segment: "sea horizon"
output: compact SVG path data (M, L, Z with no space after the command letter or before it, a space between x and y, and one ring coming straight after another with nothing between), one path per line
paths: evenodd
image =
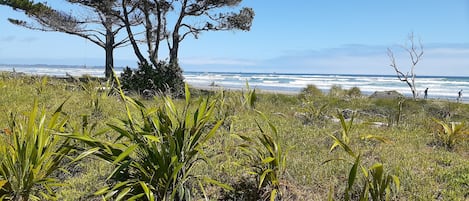
M14 70L17 72L21 72L21 69L35 67L46 69L49 67L54 67L53 70L61 70L57 73L51 74L58 77L71 75L75 76L73 72L79 72L83 73L76 76L91 75L95 77L105 77L104 71L105 67L103 66L72 65L50 64L0 64L0 71L11 72ZM396 74L390 74L358 73L319 73L307 72L303 73L293 72L286 72L264 71L266 72L258 71L235 71L231 70L225 71L217 71L195 70L184 70L183 68L183 72L198 73L224 73L235 74L239 73L248 74L273 74L296 75L339 75L348 76L346 75L355 76L377 76L396 77ZM421 74L417 74L417 77L422 78L436 78L440 77L455 78L469 78L469 75L441 75ZM55 67L63 67L72 70L66 74L58 75L62 72L66 72ZM115 67L116 73L120 74L125 67L121 66ZM36 75L52 75L45 71L44 72L40 72ZM31 74L29 70L26 72L22 72L24 73ZM132 69L136 69L136 67L129 67Z
M344 89L349 89L353 87L358 87L364 95L369 95L377 91L396 91L408 97L412 96L411 92L406 83L399 80L396 75L356 74L336 74L330 73L326 74L304 73L252 72L237 72L229 71L225 72L221 71L217 72L197 71L184 71L183 75L188 83L193 86L203 88L211 88L242 89L246 88L246 82L248 82L251 88L282 93L300 93L302 89L309 85L314 85L326 93L333 86L339 86ZM423 99L423 91L428 88L428 97L434 99L439 99L456 100L458 90L469 91L469 76L448 76L426 75L417 75L415 84L417 89L418 97ZM60 77L74 76L79 77L85 75L96 77L104 77L104 67L100 66L58 65L37 64L33 65L4 64L0 64L0 71L23 73L31 75L44 75ZM116 73L120 75L124 67L115 67Z

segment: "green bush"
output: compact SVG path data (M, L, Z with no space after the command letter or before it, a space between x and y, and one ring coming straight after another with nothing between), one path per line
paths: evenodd
M358 97L362 96L362 94L360 88L356 87L353 87L351 88L346 92L349 97Z
M346 93L346 91L339 85L332 85L329 91L329 96L338 97L343 97Z
M310 84L305 87L307 88L302 89L299 95L299 98L302 99L308 99L316 97L323 97L324 95L322 91L314 85Z
M156 67L150 64L139 64L138 69L131 69L128 67L126 67L121 75L122 84L122 88L125 90L137 92L141 94L145 91L149 91L154 94L159 93L180 97L184 94L184 83L181 69L178 64L170 64L163 61L160 61Z

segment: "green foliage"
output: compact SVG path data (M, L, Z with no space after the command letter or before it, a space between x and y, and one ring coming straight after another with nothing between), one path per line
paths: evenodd
M329 96L338 97L344 97L345 93L346 95L346 90L342 89L343 88L339 85L332 85L329 91Z
M438 124L438 127L435 132L435 136L438 141L446 148L450 150L454 148L454 145L463 140L467 140L469 136L469 132L466 127L464 123L459 123L453 122L447 123L441 120L436 119L432 119Z
M34 3L33 1L25 0L0 0L0 5L5 5L15 9L23 10L26 14L32 15L36 15L43 14L51 13L53 10L45 4L43 3Z
M0 200L38 200L51 199L56 195L52 187L60 185L62 182L52 176L67 165L64 162L71 153L70 141L54 134L61 132L65 132L65 126L69 117L61 118L63 105L64 103L55 111L50 119L47 119L45 111L39 111L38 99L35 99L31 112L25 122L19 121L15 115L11 114L9 126L0 137Z
M255 104L257 100L256 88L251 90L251 89L247 81L246 82L246 92L243 92L242 99L242 105L246 108L250 109L254 109L255 108Z
M388 125L392 125L397 126L401 125L405 111L404 113L405 110L410 111L414 111L421 108L415 107L411 107L411 103L405 109L406 104L410 102L403 98L390 99L386 99L382 98L381 99L377 99L372 102L375 106L375 111L377 108L381 108L385 111L379 111L383 114L382 115L386 116L386 120Z
M237 135L246 142L242 144L239 147L245 154L248 158L248 161L252 162L249 168L250 173L256 176L258 183L258 189L264 191L264 193L269 193L269 195L263 197L270 197L270 201L274 201L282 198L282 193L280 190L280 183L286 170L287 162L286 158L288 151L283 149L280 143L276 127L269 121L265 115L260 112L258 112L265 120L270 128L271 134L264 130L257 120L256 122L261 134L255 138L244 135Z
M299 109L301 113L300 112L297 116L301 117L302 120L304 125L309 124L314 124L325 120L325 116L326 110L329 105L329 103L327 103L320 105L312 101L307 101L303 103L303 104Z
M417 101L406 100L402 105L400 126L387 127L388 116L398 114L398 99L331 97L325 96L307 100L284 94L257 93L256 109L265 113L278 131L278 139L266 123L252 110L245 109L241 103L242 92L225 90L221 96L219 92L207 91L197 94L191 93L190 113L197 111L201 99L217 100L212 117L203 129L206 134L220 120L226 119L223 124L225 129L218 129L216 134L201 148L200 158L205 158L206 163L201 159L195 164L190 172L193 176L185 183L192 188L191 195L194 200L238 200L255 200L269 197L272 189L265 186L259 191L259 177L247 174L246 169L255 164L261 164L262 160L250 161L238 147L239 143L252 144L231 136L238 134L250 137L263 149L258 137L263 136L254 120L259 118L259 123L266 134L282 145L282 150L291 145L295 145L286 156L288 172L279 177L282 200L323 200L327 199L344 200L349 176L356 160L339 146L329 153L333 141L323 133L331 133L343 142L340 118L327 118L314 126L305 126L295 117L308 101L317 109L324 105L329 105L321 112L326 116L333 116L347 108L357 113L349 133L350 142L348 146L356 156L360 155L352 187L349 191L350 199L357 201L366 183L370 192L373 178L371 170L374 164L383 163L383 181L391 175L398 175L401 185L398 195L395 181L390 182L390 200L464 200L468 198L468 164L469 142L462 134L450 151L434 145L445 147L436 137L436 130L444 130L433 118L443 119L451 128L451 121L468 123L469 105L437 100ZM92 95L82 88L82 83L52 77L44 86L38 76L25 76L18 73L0 73L0 112L7 115L0 115L0 134L2 141L10 129L10 110L16 115L16 122L27 122L33 103L33 99L37 98L41 109L45 108L46 126L53 115L54 109L63 102L66 97L70 97L62 110L59 119L67 118L66 131L73 128L76 136L88 137L117 146L105 145L118 156L136 143L130 141L128 137L117 138L121 135L110 128L108 124L131 131L124 103L128 105L134 126L137 130L145 128L141 110L130 101L136 99L144 105L145 116L154 119L159 119L156 111L166 107L163 98L146 100L137 97L124 101L120 96L106 95L107 91L95 91L100 115L93 115ZM50 185L58 200L101 200L107 193L97 196L92 194L106 185L110 191L120 182L108 177L121 162L129 161L127 157L112 166L113 160L96 160L96 148L77 141L78 152L72 153L84 158L72 166L59 165L68 171L67 175L57 170L48 177L59 179L64 185ZM215 185L208 185L204 182L217 183L207 178L212 178L232 186L236 191L226 191ZM181 119L186 99L171 99ZM39 192L49 192L40 184L33 188L32 194L46 200ZM137 147L127 156L136 160L141 148ZM331 157L340 160L320 165ZM90 83L89 89L95 90L96 83ZM384 137L392 139L392 144L388 144ZM116 199L119 192L107 200ZM367 181L362 166L369 176ZM0 153L0 159L8 156ZM148 185L150 192L156 192ZM386 142L376 144L376 140ZM69 158L61 163L69 163ZM146 195L138 199L146 200ZM441 112L451 114L442 116ZM268 184L266 175L264 185ZM6 182L0 182L6 188ZM23 123L24 129L28 123Z
M400 186L400 181L398 177L394 175L391 175L385 171L383 164L379 163L376 163L368 169L369 173L367 179L365 183L367 186L369 193L370 199L374 201L379 201L390 200L391 192L391 184L394 184L395 188L395 193L398 193Z
M352 97L358 97L362 96L362 95L361 91L359 87L353 87L349 89L346 92L347 96Z
M235 118L238 106L239 108L240 106L236 96L232 93L227 92L223 90L221 90L216 93L215 98L219 101L216 105L217 109L214 112L214 120L216 121L223 120L223 127L228 128L233 122L233 118Z
M449 166L454 166L454 168L443 168L441 174L438 175L437 180L445 181L446 185L443 191L447 196L444 198L447 200L458 200L462 198L466 198L469 197L469 191L467 191L469 184L469 163L467 160L460 164L454 164L450 163Z
M160 93L170 95L177 97L184 95L184 83L181 69L178 64L171 64L161 61L155 66L148 64L139 64L139 68L133 70L128 67L124 69L123 73L121 74L122 86L124 90L134 91L141 94L144 90L148 90L155 94Z
M337 147L342 148L352 159L350 162L352 166L349 172L347 185L344 194L344 198L346 201L351 200L352 196L353 188L360 169L363 174L363 185L359 191L358 200L369 200L378 201L389 200L392 193L398 194L400 187L400 181L398 177L394 175L391 175L384 170L383 164L377 163L368 168L363 165L361 152L357 151L354 151L350 144L350 131L352 128L353 122L353 118L347 123L341 113L338 114L342 127L341 138L331 135L331 137L334 141L334 143L329 150L332 151ZM378 139L378 141L387 142L378 137L367 136L367 139ZM334 160L346 160L344 159L333 159L323 162L325 163ZM333 200L332 196L330 196L329 200ZM394 189L391 188L393 183Z
M91 116L99 116L103 113L102 104L101 102L105 100L110 93L112 88L109 85L110 81L109 83L108 81L106 86L101 86L103 85L96 81L91 80L88 76L84 82L78 81L79 84L81 88L85 93L88 97L89 105L88 103L90 110L91 108Z
M323 92L318 88L314 85L310 84L305 87L307 88L302 89L299 95L299 98L302 99L306 99L308 100L312 98L315 98L324 96Z
M344 89L339 85L332 85L329 91L329 96L336 97L344 97L354 98L361 97L362 95L360 88L356 87L353 87L347 90L348 89Z
M350 120L348 121L346 121L344 116L343 115L339 110L338 113L338 117L340 121L341 127L342 129L340 135L341 139L340 141L336 140L334 140L334 144L331 147L331 151L335 149L338 145L339 146L343 147L344 149L347 148L342 146L344 146L350 143L350 136L353 125L353 122L356 114L357 113L353 112ZM335 135L332 139L336 139ZM354 153L352 157L356 157Z
M93 148L83 153L79 157L84 157L91 154L111 163L116 167L109 178L114 183L109 187L104 188L96 193L96 195L103 195L105 199L113 198L117 200L143 200L190 200L192 196L190 182L206 182L218 185L229 189L229 187L205 176L193 175L192 170L199 162L207 160L203 149L206 142L214 136L218 128L222 124L222 120L218 121L212 128L208 128L208 123L212 117L218 101L201 98L197 107L193 110L191 106L190 94L186 85L186 101L182 111L175 105L170 97L163 97L164 105L156 109L148 109L140 102L126 96L121 92L121 98L125 100L125 104L128 118L120 120L118 124L109 124L109 127L117 133L120 140L113 143L102 141L87 135L75 134L68 137L81 140ZM129 105L139 111L141 122L132 116Z

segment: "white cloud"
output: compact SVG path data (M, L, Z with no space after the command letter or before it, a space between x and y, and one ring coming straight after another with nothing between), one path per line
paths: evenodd
M309 50L290 52L282 56L264 62L264 66L272 66L271 71L282 72L311 73L364 74L395 74L391 67L389 67L390 61L386 53L387 47L383 46L347 45L340 47L321 50L317 51ZM469 45L465 44L431 44L426 47L424 45L424 55L422 59L418 64L416 68L417 74L422 75L444 75L465 76L469 76ZM407 72L410 63L410 59L407 52L400 48L393 48L397 64L403 72Z

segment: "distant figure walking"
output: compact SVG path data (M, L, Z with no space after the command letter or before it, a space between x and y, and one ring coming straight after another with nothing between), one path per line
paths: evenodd
M462 99L462 90L463 92L462 88L458 93L457 103L458 101L459 103Z
M428 89L430 88L426 88L424 92L424 99L427 99L428 95Z

